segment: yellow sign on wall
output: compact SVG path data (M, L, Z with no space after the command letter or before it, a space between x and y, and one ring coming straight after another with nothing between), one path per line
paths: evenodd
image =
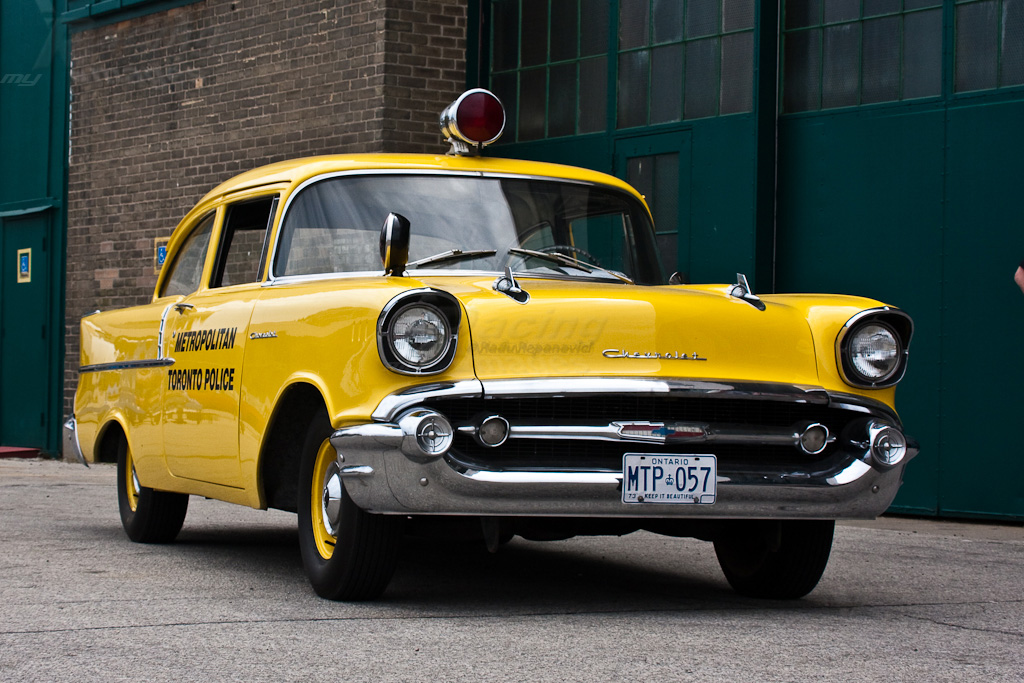
M27 283L31 282L31 248L17 250L17 258L18 262L17 269L17 283Z

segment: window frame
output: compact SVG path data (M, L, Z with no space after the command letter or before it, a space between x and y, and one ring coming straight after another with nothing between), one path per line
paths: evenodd
M210 256L211 248L219 226L221 214L221 209L217 207L204 212L187 231L187 235L183 237L175 251L172 259L165 265L160 277L157 298L162 298L170 296L190 296L205 288L206 281L204 277ZM192 240L200 234L208 220L209 222L209 238L205 246L202 261L202 266L195 288L186 293L168 293L168 288L183 256L192 244Z
M208 287L213 289L258 283L263 281L268 254L270 238L280 200L280 193L276 193L244 198L224 205L224 211L218 234L218 242L214 264ZM246 205L269 201L267 223L261 228L246 228L242 231L263 231L263 239L260 256L254 279L244 282L223 284L223 279L228 263L228 258L238 228L232 224L233 210Z

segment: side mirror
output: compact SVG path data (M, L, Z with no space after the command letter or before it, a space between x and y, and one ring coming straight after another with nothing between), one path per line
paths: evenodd
M385 275L392 275L399 276L403 275L408 261L410 234L410 221L402 215L395 213L389 213L382 226L380 238L380 255L384 267Z

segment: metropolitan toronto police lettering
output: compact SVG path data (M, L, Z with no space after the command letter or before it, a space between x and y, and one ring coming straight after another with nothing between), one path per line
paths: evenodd
M194 369L168 370L168 390L200 390L229 391L233 390L235 368L192 368Z
M237 327L225 328L192 330L179 333L174 346L174 353L231 349L234 345Z
M234 391L235 367L212 367L208 368L168 369L168 390L189 391L201 390L216 391ZM175 354L224 350L234 348L237 327L190 330L178 333L172 349Z

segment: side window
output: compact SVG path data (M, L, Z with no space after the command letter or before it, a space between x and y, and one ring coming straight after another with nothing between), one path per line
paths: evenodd
M161 296L187 295L196 291L200 286L203 268L210 240L215 217L215 213L210 212L199 224L188 237L176 256L171 266L171 270L164 284L164 289Z
M220 287L255 282L259 280L265 257L265 250L269 225L272 219L278 198L274 196L232 204L227 209L217 261L211 286Z

